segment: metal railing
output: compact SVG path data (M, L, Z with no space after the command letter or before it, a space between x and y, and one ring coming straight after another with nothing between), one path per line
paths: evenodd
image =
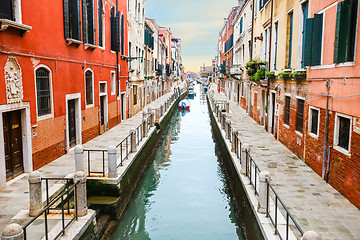
M27 240L28 238L28 227L32 224L42 216L44 215L44 223L45 239L49 240L48 217L49 214L55 214L60 213L57 211L53 212L55 213L50 213L50 210L59 209L56 207L61 206L61 223L62 228L60 232L56 235L54 239L58 239L60 236L65 234L65 231L73 221L77 220L78 216L77 199L75 196L77 195L77 186L78 182L70 186L47 204L40 213L39 213L32 219L23 226L22 227L24 234L24 239ZM70 210L69 203L72 198L74 199L74 206L73 211ZM67 213L65 213L65 209L64 207L66 203L68 204ZM65 215L71 217L69 218L65 218ZM66 180L65 178L60 180ZM52 180L51 178L47 180ZM55 208L51 207L55 206Z
M131 139L130 141L131 134L129 134L118 144L116 146L117 159L118 159L120 158L120 162L117 167L122 166L124 160L128 159L128 157L131 151Z
M301 238L304 232L303 231L275 190L267 178L266 181L267 185L266 208L266 218L267 216L275 227L275 234L277 234L281 240L289 240L289 229L291 229L297 239ZM246 171L245 173L254 189L256 195L259 195L258 189L259 183L259 177L261 170L251 156L249 151L245 148L245 159L242 159L242 143L240 139L238 134L235 134L235 138L231 135L234 130L231 125L226 127L226 118L224 115L222 120L221 117L221 109L220 104L225 104L226 101L214 101L214 105L216 110L218 114L218 119L219 123L223 122L223 128L226 132L226 128L229 127L230 132L230 136L229 140L231 143L236 140L235 147L235 153L240 163L244 160L246 161ZM279 230L279 212L285 213L285 218L286 222L284 231ZM270 204L271 199L274 199L274 210L271 211ZM278 203L280 203L280 207L282 207L282 212L281 210Z
M104 178L105 174L105 154L106 156L105 152L107 152L107 150L101 149L84 149L84 153L87 152L87 156L88 170L88 176L90 176L92 174L102 174ZM94 156L94 155L90 154L93 153L97 154L95 156L98 159L99 154L101 154L102 160L102 171L92 171L91 168L91 156Z
M140 141L141 142L143 138L143 125L142 123L135 129L136 135L136 145L139 145Z
M266 209L266 216L270 219L273 224L275 228L275 234L276 234L283 240L288 240L289 238L289 228L292 228L292 230L298 230L292 232L294 233L296 238L301 238L301 237L304 233L303 231L286 206L281 199L271 184L268 179L266 179L267 187ZM280 232L278 222L279 222L278 215L280 210L278 202L283 209L283 212L285 212L286 226L284 230L286 232ZM270 203L270 196L273 195L275 199L274 208L273 212L272 210L271 212ZM283 238L284 233L285 234L285 238ZM292 223L291 225L290 221L291 219Z

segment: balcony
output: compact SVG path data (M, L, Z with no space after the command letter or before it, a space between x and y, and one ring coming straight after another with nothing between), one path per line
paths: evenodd
M230 75L241 75L242 73L241 65L234 65L230 67Z

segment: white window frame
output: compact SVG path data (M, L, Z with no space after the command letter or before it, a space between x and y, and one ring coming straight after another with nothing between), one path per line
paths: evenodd
M115 71L111 71L110 74L111 90L111 95L115 95L116 93L116 78Z
M53 95L52 78L52 74L51 67L50 69L47 65L41 64L39 64L39 65L35 67L34 72L35 91L35 93L36 99L35 97L36 105L36 111L37 121L39 121L54 117ZM38 107L37 98L36 79L36 71L40 68L44 68L48 70L49 72L49 81L50 95L51 113L42 116L38 116Z
M333 141L334 145L334 149L344 154L350 156L351 144L352 126L353 120L351 116L339 113L336 113L335 117L334 134L334 139ZM339 131L340 121L339 119L340 117L347 118L350 120L349 138L348 149L350 150L347 150L338 145L339 143L338 139L339 137Z
M316 139L318 139L319 135L320 121L320 116L321 112L319 108L311 106L309 106L309 111L308 128L308 132L310 136ZM312 110L314 110L318 111L317 129L317 133L316 134L311 132L312 120Z
M84 75L84 80L85 92L84 101L85 99L85 104L86 108L94 107L95 106L94 104L95 100L94 95L94 73L92 69L91 68L87 68L86 70L85 68ZM87 71L91 71L92 75L92 80L91 85L92 83L92 95L93 103L91 104L87 104L86 93L86 73Z

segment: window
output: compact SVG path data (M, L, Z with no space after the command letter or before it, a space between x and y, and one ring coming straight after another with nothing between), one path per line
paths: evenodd
M43 67L36 69L36 83L37 103L37 112L38 116L41 116L46 115L51 113L51 105L50 84L50 71Z
M289 125L290 115L290 98L291 97L287 96L285 98L285 107L284 122L285 124Z
M86 105L93 104L93 74L91 70L87 70L85 73L86 95Z
M124 17L122 13L121 18L121 55L125 55L125 32Z
M304 66L312 66L321 65L322 40L323 18L323 14L316 14L315 13L314 18L310 18L306 19L305 34L305 40L303 56L303 62Z
M120 28L119 30L120 18L120 14L119 12L115 12L115 8L113 7L111 10L110 15L110 19L111 37L111 50L115 52L119 52L120 50L120 38L119 34Z
M241 17L240 22L240 34L242 34L243 30L243 17Z
M266 4L269 0L259 0L259 10L261 10Z
M137 103L137 94L138 90L137 89L137 85L133 85L133 102L135 106Z
M81 41L81 31L80 10L80 0L64 0L63 4L64 8L64 35L65 39L74 39L80 41Z
M302 10L302 31L301 35L302 43L302 52L301 67L303 68L305 67L304 62L304 55L305 50L304 46L305 44L306 26L306 21L308 18L308 2L304 2L301 6Z
M337 6L336 29L335 38L334 61L336 63L341 63L350 61L354 61L355 47L356 38L357 20L358 5L358 1L354 0L344 0L343 2L339 2Z
M99 45L100 47L104 47L105 30L105 25L104 27L105 21L103 11L103 0L98 0L98 29L99 41Z
M13 12L13 0L1 0L0 15L0 19L6 19L14 21L15 20Z
M349 151L350 147L350 143L351 123L351 118L343 115L338 115L337 113L335 124L335 132L334 137L335 135L334 143L335 145L340 147L346 150L347 151Z
M94 11L94 7L93 0L83 0L83 7L82 11L83 19L83 41L84 43L88 43L94 45L95 43L95 24Z
M296 131L300 132L301 134L303 131L303 123L304 107L304 100L300 99L298 99L298 103L296 119Z
M278 41L278 22L276 22L275 25L275 42L274 57L274 70L278 69L277 68L277 57Z
M310 107L309 116L309 132L317 136L318 136L319 124L319 110L314 108Z
M292 49L292 44L293 26L293 12L290 12L288 15L288 52L287 57L288 55L287 64L287 68L291 68Z
M115 94L116 88L116 81L115 72L112 71L111 74L111 94Z

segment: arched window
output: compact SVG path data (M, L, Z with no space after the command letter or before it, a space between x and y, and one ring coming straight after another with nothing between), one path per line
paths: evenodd
M51 113L51 102L50 81L50 71L43 67L41 67L36 70L36 83L37 103L37 110L38 116L41 116L46 115Z
M86 105L93 104L93 75L92 71L88 70L85 73L86 95Z

